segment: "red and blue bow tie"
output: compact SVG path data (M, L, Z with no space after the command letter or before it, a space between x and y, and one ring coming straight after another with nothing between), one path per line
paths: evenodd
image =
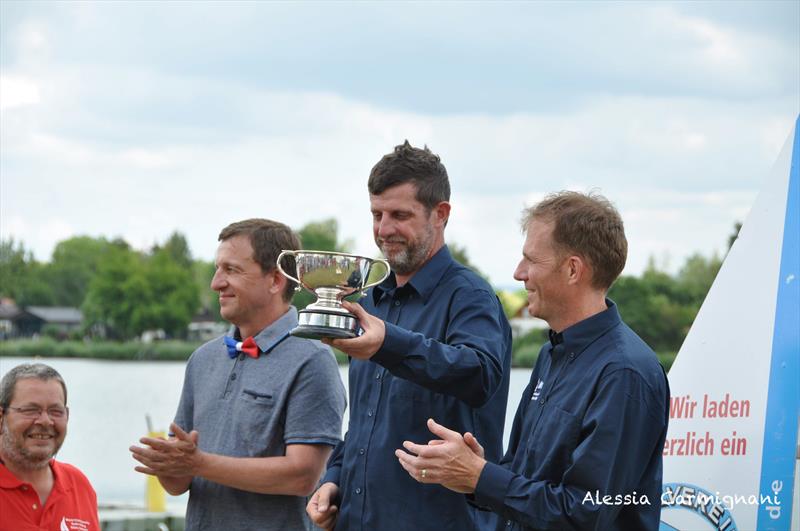
M252 336L247 338L243 341L238 341L230 336L225 336L224 339L228 352L229 357L232 359L236 357L240 351L253 358L258 358L259 354L259 348Z

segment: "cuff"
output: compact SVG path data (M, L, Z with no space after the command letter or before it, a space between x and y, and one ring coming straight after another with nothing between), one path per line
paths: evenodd
M488 507L493 509L498 509L504 506L508 488L515 474L509 470L495 463L487 462L482 471L475 489L474 496L474 503L479 506Z
M325 473L322 477L319 483L321 485L325 483L330 482L339 485L340 483L340 478L341 466L334 466L327 469Z
M284 443L287 445L296 444L321 445L327 445L335 447L341 442L341 439L325 436L309 436L307 437L299 436L289 437L284 439Z
M371 361L378 363L388 369L402 362L411 348L411 343L412 333L394 324L384 321L385 327L385 335L383 343L377 352L372 356Z

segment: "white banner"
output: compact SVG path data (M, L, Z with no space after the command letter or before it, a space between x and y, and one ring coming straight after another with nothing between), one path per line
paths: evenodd
M670 424L664 451L664 479L661 530L798 530L798 522L792 525L792 506L798 435L798 408L800 404L800 178L800 138L796 124L724 263L670 371L669 380L671 389Z

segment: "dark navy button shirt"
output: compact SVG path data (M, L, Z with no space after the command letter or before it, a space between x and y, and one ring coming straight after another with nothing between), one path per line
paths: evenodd
M507 453L499 464L487 463L480 477L474 497L475 502L502 515L496 529L579 530L655 530L659 527L662 474L662 451L668 423L669 390L666 376L653 351L622 321L613 302L607 300L608 309L551 336L551 341L544 345L516 413ZM602 497L609 495L608 503L602 503Z
M382 347L369 361L351 360L349 369L350 417L345 441L334 450L322 482L331 481L339 485L341 497L336 530L451 530L466 531L479 528L476 518L485 517L466 503L465 497L437 485L424 485L417 482L401 467L394 453L406 439L423 444L435 438L426 427L428 417L458 432L470 431L482 442L488 459L502 457L502 438L510 372L511 331L499 301L489 285L472 271L453 260L447 248L443 247L403 287L397 287L394 275L369 292L363 303L364 309L386 321L386 336Z

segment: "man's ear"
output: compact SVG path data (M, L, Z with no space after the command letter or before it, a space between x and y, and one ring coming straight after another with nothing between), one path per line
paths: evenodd
M567 273L568 284L577 284L584 280L588 280L591 274L591 272L585 260L579 256L575 255L570 255L566 260L565 265L566 275Z
M451 207L450 203L446 201L442 201L433 207L432 212L434 225L443 227L446 226L448 220L450 215Z
M282 294L285 290L288 279L276 268L267 275L272 277L272 284L270 288L270 292L274 294Z

